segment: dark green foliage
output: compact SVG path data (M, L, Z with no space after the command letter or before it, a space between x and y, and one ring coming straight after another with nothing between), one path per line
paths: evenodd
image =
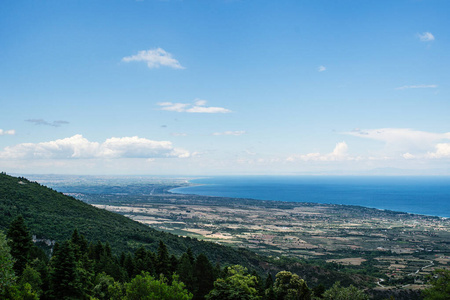
M150 274L151 275L155 275L155 258L152 252L151 251L147 251L144 247L141 246L138 250L137 249L134 256L135 268L135 274L139 274L142 272L146 272Z
M176 272L176 270L178 265L178 261L176 257L172 254L170 257L169 262L169 274L174 274L172 273Z
M20 276L30 258L30 252L33 247L32 239L24 220L22 216L20 215L15 218L9 227L7 234L9 241L9 245L11 249L11 254L15 260L14 267L15 273Z
M323 299L332 300L368 300L369 298L364 292L351 285L348 287L344 287L340 286L340 282L336 282L331 288L325 291L323 295Z
M52 298L59 299L82 298L84 294L85 287L82 286L80 278L79 270L77 270L77 262L75 258L74 250L70 242L66 241L59 246L55 248L55 252L51 260L50 283L50 294Z
M192 292L194 291L194 285L195 281L193 265L194 267L194 265L190 258L188 253L184 253L181 257L178 264L176 272L180 277L181 281L186 284L187 289Z
M0 230L0 298L5 298L8 294L8 290L16 283L16 278L13 267L14 265L14 261L12 256L10 253L10 249L7 244L6 237Z
M129 253L125 256L125 258L123 266L128 276L128 278L132 278L136 275L135 273L136 269L134 260L133 256Z
M112 294L109 287L114 285L114 278L102 272L102 273L97 274L94 281L94 286L92 290L92 296L100 300L102 300L111 299L113 295Z
M194 265L194 276L196 279L194 295L194 299L201 299L213 288L213 284L215 280L213 267L208 259L204 254L200 254L197 258Z
M313 288L313 295L317 297L321 298L323 297L323 293L324 293L326 289L324 285L322 284L321 284L317 285L317 286Z
M227 275L225 278L221 278L217 279L214 283L214 287L204 299L211 300L257 300L261 299L257 290L258 282L257 277L249 274L247 274L247 269L239 265L235 265L227 268Z
M186 251L186 254L190 261L193 266L195 262L195 258L193 253L191 249L192 248L188 248Z
M431 287L423 291L423 295L425 296L424 300L446 300L450 299L450 270L439 269L434 272L434 276L430 283L431 283Z
M265 289L268 289L272 287L273 285L273 278L271 274L269 273L268 273L265 283Z
M297 274L293 274L287 271L282 271L277 274L273 289L276 299L291 300L307 300L311 299L311 291L304 280L300 278Z
M173 276L171 284L169 284L166 278L162 274L158 280L147 273L142 273L142 275L137 275L131 282L126 284L126 295L124 299L131 300L188 300L192 299L192 294L187 291L183 283L178 281L177 276Z
M29 284L31 290L38 296L42 295L43 290L42 289L43 282L41 273L40 273L35 269L28 264L27 265L23 271L22 275L19 282L19 286L23 287L27 284Z
M169 276L170 270L170 260L168 250L166 246L163 241L159 241L159 246L157 252L156 263L155 261L156 267L156 274L158 275L163 274L166 278Z

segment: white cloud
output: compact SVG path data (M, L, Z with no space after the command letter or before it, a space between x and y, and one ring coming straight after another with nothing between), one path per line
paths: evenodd
M161 106L161 110L181 112L194 113L229 113L232 111L226 108L218 107L211 107L205 106L207 102L206 100L195 99L194 104L187 103L183 103L161 102L156 104Z
M425 88L436 88L439 86L435 84L427 85L421 84L423 85L409 85L395 88L398 90L410 89Z
M322 72L326 70L326 67L322 65L318 67L318 72Z
M406 159L412 159L416 158L416 156L408 152L403 154L402 153L402 157Z
M157 49L144 50L140 51L135 55L122 58L122 62L142 61L146 63L149 68L158 68L161 66L165 66L170 67L176 69L185 69L181 65L178 60L174 59L171 54L167 52L161 48L155 48Z
M230 110L220 107L210 107L198 106L194 106L194 107L187 109L186 112L191 113L227 113L231 112Z
M167 102L158 103L158 105L162 107L161 110L172 111L181 112L185 112L187 108L190 104L177 103Z
M15 130L6 130L0 129L0 136L5 135L15 135Z
M197 100L193 103L197 106L202 106L206 105L207 101L206 100L196 99Z
M327 154L315 153L302 154L298 155L293 155L287 158L287 161L299 161L297 160L306 161L323 161L327 162L331 161L335 161L354 160L355 158L348 156L348 145L344 142L340 142L336 144L336 145L333 151Z
M438 143L435 147L436 151L427 153L426 157L429 158L450 158L450 143Z
M172 157L189 157L189 152L185 150L174 148L171 142L167 141L155 141L137 137L127 137L119 138L113 137L102 143L92 142L78 134L71 137L48 142L34 143L25 143L5 148L0 154L0 158L7 159L79 159L102 158L149 158Z
M436 40L435 39L435 38L433 34L429 32L426 32L422 33L418 33L417 36L419 37L420 41L424 42L428 42Z
M446 133L435 133L415 130L404 128L383 128L381 129L363 130L357 129L350 132L345 132L344 134L350 135L362 138L370 139L383 142L393 150L404 151L402 152L419 151L425 151L435 146L437 142L450 139L450 132Z
M246 133L245 131L227 131L223 132L216 132L211 135L218 136L227 135L238 136L242 135Z

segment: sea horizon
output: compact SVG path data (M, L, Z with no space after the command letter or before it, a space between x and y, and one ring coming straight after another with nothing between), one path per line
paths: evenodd
M307 176L303 175L299 176L294 175L282 176L260 175L256 176L206 176L190 180L191 186L172 189L171 193L189 194L207 196L224 197L293 202L303 202L327 204L350 205L422 215L450 218L450 176L444 176Z

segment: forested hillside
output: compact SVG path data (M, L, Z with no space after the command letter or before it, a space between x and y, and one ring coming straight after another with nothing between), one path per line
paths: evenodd
M239 250L193 239L180 237L152 229L147 226L115 213L96 208L83 202L21 177L17 178L1 173L0 180L0 229L5 230L14 218L21 214L24 218L31 233L40 239L63 241L69 239L75 228L89 240L94 241L109 242L114 253L127 252L133 252L142 245L155 252L161 240L166 244L170 252L180 256L190 247L195 254L204 253L213 261L218 261L224 263L242 264L250 267L259 268L258 256L246 250Z
M169 252L179 257L190 248L194 255L204 254L214 264L218 263L222 266L227 266L239 264L259 274L264 275L270 273L274 276L278 272L286 270L299 274L313 287L320 284L330 287L334 282L339 281L345 286L352 284L362 287L373 284L374 279L366 276L344 273L328 270L296 260L289 260L264 257L244 249L239 249L182 237L154 230L143 224L136 222L121 215L96 208L83 202L21 177L17 178L1 173L0 178L0 230L6 231L10 223L18 216L23 216L31 234L40 239L45 239L60 242L70 239L75 228L90 241L107 243L111 246L112 252L118 255L122 252L127 253L133 253L142 246L148 250L156 252L161 240L167 247Z

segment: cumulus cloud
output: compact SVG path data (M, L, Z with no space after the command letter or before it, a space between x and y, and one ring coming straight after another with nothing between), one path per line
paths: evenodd
M424 42L428 42L436 40L435 39L435 38L433 34L429 32L426 32L422 33L418 33L417 35L420 40L420 41Z
M58 120L51 122L46 121L43 119L27 119L26 122L28 122L32 123L36 125L44 125L48 126L59 127L62 125L69 124L69 122L68 121Z
M426 156L428 158L450 158L450 143L438 143L435 147L435 151L433 152L428 152Z
M4 148L0 153L0 158L5 159L79 159L102 158L138 158L189 157L189 152L185 150L174 148L171 142L167 141L155 141L135 136L119 138L114 137L107 139L104 143L92 142L78 134L71 137L48 142L34 143L24 143L9 147Z
M318 67L318 72L322 72L326 70L326 67L322 65Z
M0 129L0 136L5 135L15 135L15 130L6 130Z
M131 62L136 61L141 62L145 62L149 68L159 68L160 66L164 66L169 67L175 69L185 69L179 62L179 61L172 57L172 55L161 48L154 48L156 49L144 50L140 51L135 55L130 56L122 58L122 62Z
M395 88L398 90L410 89L427 88L436 88L439 86L435 84L427 85L421 84L423 85L408 85Z
M161 108L161 110L180 112L195 113L230 113L231 110L222 107L218 107L206 106L207 101L205 100L196 99L193 104L187 103L183 103L163 102L157 103Z
M353 160L356 159L348 155L348 146L344 141L336 144L335 148L332 152L327 154L315 153L302 154L298 155L293 155L287 158L287 161L299 161L297 160L306 161L326 161L324 162L334 161Z
M403 154L402 153L402 157L406 159L412 159L416 158L416 156L408 152Z
M246 133L245 131L227 131L223 132L216 132L211 135L218 136L227 135L238 136L242 135Z

